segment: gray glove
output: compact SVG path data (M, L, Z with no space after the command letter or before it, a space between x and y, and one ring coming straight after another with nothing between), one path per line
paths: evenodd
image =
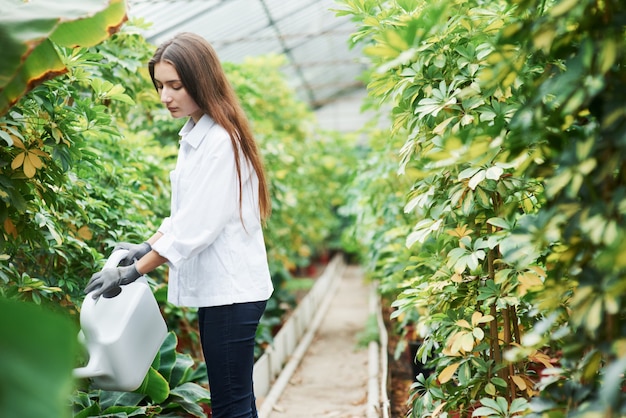
M120 250L128 250L127 254L119 263L120 266L128 266L134 263L134 261L141 259L145 255L152 250L151 246L148 242L144 242L140 244L134 244L126 242L121 242L114 247L113 252Z
M94 274L93 274L84 291L87 294L95 290L92 298L96 299L102 295L106 297L111 297L119 293L119 287L133 282L141 276L133 263L132 265L112 268L106 268Z

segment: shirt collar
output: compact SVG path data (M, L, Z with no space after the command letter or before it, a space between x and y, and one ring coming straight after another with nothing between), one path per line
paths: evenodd
M205 113L196 124L193 120L194 119L190 118L188 120L179 132L179 134L181 137L181 142L185 142L194 148L197 148L204 138L207 131L215 122Z

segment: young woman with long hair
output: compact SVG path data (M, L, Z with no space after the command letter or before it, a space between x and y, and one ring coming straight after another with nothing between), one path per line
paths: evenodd
M151 78L162 102L174 118L189 118L180 132L180 146L176 166L170 175L172 192L170 217L165 218L155 234L141 244L119 243L115 249L128 249L128 254L118 268L104 269L94 274L85 290L97 297L121 285L127 284L165 263L169 264L168 301L178 306L197 307L202 347L206 364L211 394L213 418L257 417L252 379L256 330L267 301L273 291L262 228L271 210L268 186L260 154L247 119L212 47L204 38L192 33L181 33L159 46L148 65Z

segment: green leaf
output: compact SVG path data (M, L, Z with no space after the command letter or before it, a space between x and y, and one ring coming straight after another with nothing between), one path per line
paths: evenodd
M199 385L195 383L190 382L186 382L172 390L170 394L179 396L191 402L196 403L205 403L210 402L210 392L206 389Z
M110 36L126 18L126 5L124 0L67 0L52 3L44 0L32 0L14 5L0 15L0 43L3 47L3 58L0 62L0 115L4 114L22 95L44 81L53 78L67 71L51 40L62 45L73 46L81 45L88 46L97 44Z
M4 140L6 142L7 146L13 146L13 141L11 137L8 133L3 130L0 130L0 138Z
M98 415L103 415L107 417L121 417L146 416L146 407L138 406L112 406L103 411ZM150 412L156 412L155 410Z
M473 190L475 190L478 185L486 178L486 171L484 170L480 170L471 178L468 184L468 187Z
M160 355L160 365L158 369L159 373L167 380L169 381L171 377L172 371L176 362L176 353L177 339L176 334L172 331L170 331L167 336L159 351Z
M599 395L603 401L603 405L612 405L617 406L621 397L623 385L624 374L626 371L626 357L623 357L610 363L604 369L604 376L601 389L599 391Z
M197 417L201 417L203 418L207 416L201 406L194 402L187 401L186 399L173 395L170 399L172 403L168 406L174 406L179 407L183 409L192 416Z
M73 415L73 418L85 418L92 417L100 415L101 410L100 409L99 405L97 403L93 403L93 404L77 413Z
M194 360L190 355L186 354L177 353L176 362L172 370L172 373L169 380L170 387L176 387L181 384L186 382L187 377L192 373L194 365Z
M481 327L477 327L473 329L473 333L472 331L474 337L479 340L483 340L484 336L484 332Z
M148 372L141 385L135 392L144 394L150 397L154 403L161 403L170 395L170 387L168 381L157 371L151 367Z
M0 299L0 340L0 370L2 370L2 396L0 396L0 417L57 417L70 416L66 400L70 396L73 385L72 371L77 350L77 329L68 318L46 310L39 306L29 303Z
M487 223L489 224L502 229L505 230L509 230L510 226L505 219L496 217L495 217L487 219Z
M143 401L146 396L143 394L136 392L129 392L107 391L102 390L99 391L100 397L100 405L102 409L107 409L110 407L118 405L127 406L136 406Z
M524 398L517 398L512 401L512 402L509 408L509 413L512 414L518 414L527 410L529 406L529 401Z
M558 17L570 11L578 2L578 0L561 0L554 5L549 11L550 15L553 17Z
M486 178L492 180L499 180L502 175L504 171L501 167L497 166L493 166L493 167L488 168L486 174Z
M584 326L587 330L591 332L595 332L599 327L602 322L603 308L603 302L602 298L599 297L594 299L586 315L585 314Z
M496 395L497 391L497 390L494 384L490 382L485 385L485 392L488 394L493 396Z
M484 398L480 399L481 404L486 407L498 412L501 415L506 413L508 409L508 405L505 399L501 397L494 399L488 398ZM504 405L502 405L502 401L504 401Z
M459 384L463 386L465 386L469 384L472 378L472 371L468 362L464 362L459 368L457 374L457 376L459 380Z
M83 46L87 47L97 45L112 34L117 31L119 26L126 20L126 4L125 0L110 0L103 3L108 4L105 8L91 16L65 22L57 28L51 36L51 40L60 45L68 47L72 47Z
M473 411L472 416L473 417L498 417L502 416L498 411L488 407L483 406L478 408Z

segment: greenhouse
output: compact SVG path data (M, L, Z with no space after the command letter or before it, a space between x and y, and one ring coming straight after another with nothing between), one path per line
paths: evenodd
M0 417L140 417L383 418L558 417L625 417L626 411L626 4L623 0L293 0L1 0L0 29L0 344Z

